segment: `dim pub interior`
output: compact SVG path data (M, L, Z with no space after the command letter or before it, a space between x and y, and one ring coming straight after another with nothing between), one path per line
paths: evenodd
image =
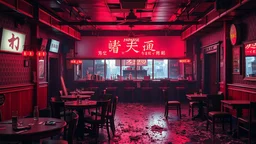
M255 137L256 133L256 41L256 2L252 0L84 0L0 0L0 144L138 144L251 144L256 143Z

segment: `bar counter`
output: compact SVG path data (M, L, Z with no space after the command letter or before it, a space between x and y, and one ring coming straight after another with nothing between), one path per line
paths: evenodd
M193 93L198 90L197 85L197 81L189 80L105 80L101 81L91 80L78 80L73 82L76 84L72 86L73 89L77 88L89 90L93 90L95 91L95 95L96 99L99 95L103 94L103 91L106 90L107 92L105 93L111 93L111 94L119 96L120 101L125 102L162 102L163 100L163 88L165 88L166 93L168 96L169 100L173 100L186 101L186 96L185 98L186 93Z

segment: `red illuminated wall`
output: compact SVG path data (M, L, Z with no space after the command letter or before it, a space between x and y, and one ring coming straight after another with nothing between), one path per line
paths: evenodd
M30 74L31 69L30 66L25 68L23 63L25 59L21 54L6 53L0 52L0 86L3 85L22 84L31 82L31 72ZM16 28L14 24L14 19L8 17L3 15L0 15L0 20L1 18L0 24L0 28L5 28L16 31L22 33L24 33L26 36L25 44L28 45L30 44L30 38L31 40L30 33L30 26L27 24L20 26L22 27ZM0 33L1 36L3 34L1 33Z
M25 58L20 54L6 53L0 52L0 94L5 94L6 98L5 104L2 106L0 106L0 109L3 115L3 119L6 120L11 118L11 111L18 111L19 115L27 116L32 112L33 102L33 91L34 87L31 83L31 66L27 67L24 67L24 62ZM28 24L21 25L19 28L15 27L15 19L5 15L0 14L0 28L5 28L22 33L26 34L26 39L25 44L30 46L31 38L31 32L30 25Z
M128 42L124 42L125 37L116 37L112 36L114 37L82 37L82 40L77 42L76 45L76 57L83 58L93 59L94 58L180 58L184 57L184 41L182 41L180 36L163 36L149 37L151 36L145 37L139 37L139 42L135 43L138 45L129 50ZM109 42L115 40L119 41L118 52L119 53L112 53L114 52L109 49ZM145 50L143 47L145 44L144 42L150 41L152 40L153 47Z

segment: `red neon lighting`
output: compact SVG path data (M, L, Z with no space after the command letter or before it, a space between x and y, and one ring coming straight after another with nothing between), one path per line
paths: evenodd
M145 37L134 38L120 37L87 37L78 42L76 47L77 57L90 58L119 58L130 59L137 58L141 59L158 58L177 58L184 57L184 41L182 41L180 37L170 36L157 36L155 37L147 36Z
M235 25L233 24L232 23L230 30L230 36L231 44L234 45L237 43L237 30Z
M22 54L24 56L30 56L30 57L34 56L34 52L32 51L23 51Z
M256 54L256 43L249 43L251 44L246 44L245 47L245 55L248 56L255 56Z
M190 63L192 61L189 59L182 59L178 61L181 63Z
M36 54L38 55L36 56L43 57L46 55L46 52L43 51L38 51Z
M71 60L70 63L73 64L82 64L82 60Z

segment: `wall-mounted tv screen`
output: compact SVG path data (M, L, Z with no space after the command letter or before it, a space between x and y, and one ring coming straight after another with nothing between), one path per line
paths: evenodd
M58 53L59 49L59 46L60 42L56 40L52 39L50 41L49 48L49 52L51 52Z

